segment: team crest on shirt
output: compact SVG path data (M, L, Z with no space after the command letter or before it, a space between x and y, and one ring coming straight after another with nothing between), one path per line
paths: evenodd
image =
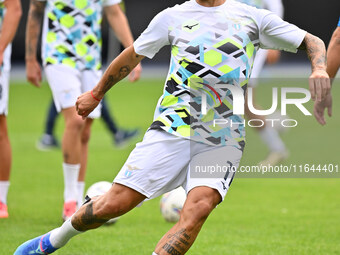
M126 178L127 176L127 178L131 177L131 176L133 172L133 171L138 170L140 170L140 168L136 167L137 166L126 165L127 168L124 174Z
M182 30L190 33L197 31L200 27L200 22L196 20L192 19L191 20L185 21L182 25Z

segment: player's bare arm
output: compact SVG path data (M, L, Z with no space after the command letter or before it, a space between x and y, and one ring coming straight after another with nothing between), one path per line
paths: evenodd
M340 66L340 27L338 27L333 34L328 48L327 55L327 72L332 80L333 79L334 79ZM322 102L315 102L314 107L314 114L316 119L321 125L325 125L326 123L324 115L325 110L327 107L327 112L329 117L333 116L332 115L332 96L330 92Z
M117 5L108 6L104 8L104 11L108 21L115 34L124 47L127 48L132 45L134 41L133 36L131 32L129 24L126 16L122 10L119 4L115 4ZM141 64L138 64L129 75L129 80L132 82L137 81L140 77L142 69Z
M39 1L35 0L31 0L29 10L26 28L26 51L25 55L26 63L26 73L28 81L39 88L41 85L42 76L41 72L41 68L37 60L37 50L41 27L43 17L46 3Z
M312 73L309 80L309 87L311 94L313 100L321 101L325 99L325 97L329 94L330 90L330 82L329 77L326 71L327 64L326 55L326 50L325 45L323 41L317 37L308 33L307 33L302 43L298 49L306 50L308 57L310 60L312 68Z
M330 43L328 47L327 56L327 72L332 80L333 79L334 79L340 67L340 27L337 27L332 36Z
M6 10L6 14L4 17L1 31L0 42L0 65L2 64L3 58L3 54L8 44L11 42L15 35L17 28L19 24L20 18L22 14L21 4L19 0L6 0L4 3Z
M131 46L126 49L112 62L95 88L91 91L85 93L81 95L78 99L76 103L76 107L78 114L84 118L88 116L91 111L98 105L100 100L104 97L105 93L113 87L117 83L124 78L140 63L144 56L138 55L134 50L133 46Z

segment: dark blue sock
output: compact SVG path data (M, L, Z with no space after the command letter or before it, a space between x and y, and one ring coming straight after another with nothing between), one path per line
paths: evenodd
M56 120L58 116L58 113L54 103L53 100L52 101L49 108L47 117L45 127L45 133L51 135L53 135L53 132Z

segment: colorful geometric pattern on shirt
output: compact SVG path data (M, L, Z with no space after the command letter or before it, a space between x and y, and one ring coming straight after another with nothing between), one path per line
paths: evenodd
M218 88L217 84L230 84L243 89L244 94L250 75L256 51L259 46L259 40L248 26L253 21L249 20L236 21L231 18L218 20L214 18L204 18L204 23L197 19L187 19L169 29L169 37L172 48L172 54L168 78L162 99L156 110L159 115L150 128L161 128L168 132L197 141L212 145L230 145L242 149L245 143L244 139L245 133L242 116L233 115L233 97L228 89ZM220 125L213 126L213 120L221 118L241 124L231 127ZM202 92L207 94L208 113L203 116L201 110ZM217 100L216 91L221 99L222 104ZM203 84L209 84L215 91L211 89Z
M97 70L101 68L101 52L102 40L101 33L102 11L102 0L48 0L46 6L46 14L45 27L43 37L44 43L44 64L63 64L79 70L92 69Z

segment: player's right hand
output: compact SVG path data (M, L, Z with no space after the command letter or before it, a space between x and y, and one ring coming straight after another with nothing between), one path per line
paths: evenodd
M42 75L42 73L41 68L37 60L27 60L26 63L26 72L27 80L32 84L37 87L41 87Z
M316 101L314 105L314 115L316 119L321 125L325 125L326 123L324 116L325 109L327 108L328 110L328 116L331 117L332 115L332 95L329 93L323 101Z
M100 102L100 101L95 100L91 94L91 91L88 91L79 96L76 102L76 110L79 116L80 115L84 119L97 107Z
M326 70L320 69L318 69L313 71L309 79L309 89L311 93L312 100L315 101L321 102L325 100L325 98L329 95L330 91L331 88L329 75L327 74Z

